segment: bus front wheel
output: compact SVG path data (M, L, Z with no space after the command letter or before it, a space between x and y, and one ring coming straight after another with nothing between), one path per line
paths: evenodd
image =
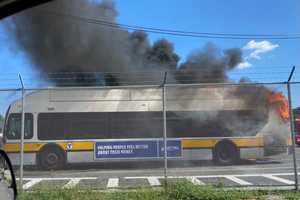
M228 140L225 140L218 142L213 151L213 159L216 164L221 165L230 165L235 164L239 161L240 157L239 152L236 146L232 141Z
M50 147L45 147L39 154L38 158L39 162L39 165L41 169L50 170L55 170L63 168L65 164L65 153L59 147L53 146L48 146Z

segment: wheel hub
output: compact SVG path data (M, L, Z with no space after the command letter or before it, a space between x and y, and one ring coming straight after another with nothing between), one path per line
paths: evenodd
M55 165L58 161L59 158L58 157L55 153L50 153L49 155L48 153L47 160L48 164L53 165Z

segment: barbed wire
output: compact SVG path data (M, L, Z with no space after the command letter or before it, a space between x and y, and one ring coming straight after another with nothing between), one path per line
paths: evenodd
M21 73L22 76L37 76L62 75L83 74L118 74L122 75L135 74L143 74L141 75L148 74L156 74L154 73L160 74L164 74L165 72L170 73L175 73L187 71L200 72L211 72L214 70L210 69L178 69L174 70L156 70L158 71L152 70L143 70L137 71L139 70L125 72L124 70L123 72L117 71L87 71L81 72L77 71L65 72L53 72L45 73L47 72L34 73L36 72L28 73ZM271 72L282 73L290 73L290 69L289 68L285 71L281 70L279 71L275 71L274 68L268 69L258 68L253 72L253 71L249 72L248 70L246 71L243 69L236 71L229 71L231 70L226 71L226 73L245 74L267 74ZM13 77L17 77L19 73L2 73L1 75L0 73L0 77L6 77L10 76ZM216 71L220 71L222 70L218 70Z
M25 73L22 76L26 86L39 86L43 87L52 86L89 86L96 85L94 86L125 85L154 85L161 84L164 76L165 71L152 71L149 70L145 71L115 72L61 72L45 73L39 72ZM167 83L180 83L184 84L189 83L219 83L231 81L238 83L240 79L245 83L258 82L285 82L290 72L289 68L285 71L278 68L278 70L267 70L266 72L257 70L248 72L244 71L230 71L220 77L213 77L213 74L210 69L206 69L178 70L168 70ZM2 73L0 76L0 88L9 87L20 88L19 78L17 73ZM297 76L293 76L293 81L297 80ZM116 79L113 82L110 78ZM296 70L295 75L298 73Z

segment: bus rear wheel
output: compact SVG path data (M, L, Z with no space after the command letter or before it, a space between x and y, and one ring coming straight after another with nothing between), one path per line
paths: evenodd
M47 147L42 150L39 154L39 164L41 169L48 170L55 170L63 168L65 164L65 156L64 151L57 147L52 146L54 147Z
M239 151L238 150L236 146L232 141L228 140L225 140L218 142L213 151L213 159L216 164L221 165L232 165L237 163L240 159Z

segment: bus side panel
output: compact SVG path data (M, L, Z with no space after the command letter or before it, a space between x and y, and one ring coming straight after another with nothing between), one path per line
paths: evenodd
M94 162L94 151L74 151L72 152L67 152L67 162L70 163L79 163Z
M180 159L187 160L212 160L213 158L212 149L206 149L202 148L204 149L183 149L183 157Z
M36 163L36 153L24 153L24 165L35 165ZM8 155L12 163L12 165L20 165L20 154L18 153L8 153Z
M182 147L182 156L174 158L167 158L170 160L213 160L213 150L215 146L222 138L204 139L198 138L196 139L181 139ZM74 142L61 142L55 143L67 152L67 163L87 163L95 161L94 156L94 147L95 141L78 141ZM245 159L256 159L263 158L264 154L264 149L262 145L262 140L258 137L251 138L231 138L231 141L235 143L240 152L240 158ZM40 151L45 144L46 143L25 143L24 148L25 151L24 156L24 165L36 165L36 153ZM5 149L7 150L14 165L18 164L20 157L18 152L20 148L18 142L13 144L6 144ZM159 160L164 158L140 158L132 159L128 158L120 159L104 159L99 161L118 161L141 160Z
M192 160L205 160L205 158L211 159L213 158L212 153L213 150L219 141L220 142L223 138L206 138L201 139L182 139L184 152L186 152L184 156L187 161L189 157ZM263 137L248 137L243 138L227 138L230 140L234 143L239 150L241 159L260 159L264 157L264 146ZM197 153L195 153L187 152L187 150L192 150ZM206 156L204 152L204 151L206 150L207 151ZM205 157L207 156L211 155L210 156L212 157Z
M216 144L223 139L219 138L210 139L206 138L207 139L182 139L182 157L168 158L170 160L179 160L177 159L186 160L213 160L213 150ZM263 158L264 154L264 149L262 145L262 139L258 137L254 137L252 138L233 138L231 139L236 145L240 152L240 159L258 159ZM93 142L84 142L83 144L79 144L82 142L73 142L72 145L73 149L67 152L67 163L76 163L93 162L95 161L94 157ZM158 160L163 158L137 158L135 159L125 158L123 159L104 159L98 161L120 161L139 160L143 159L144 160Z
M264 157L264 148L260 147L256 147L252 148L240 148L240 158L243 159L263 159Z

